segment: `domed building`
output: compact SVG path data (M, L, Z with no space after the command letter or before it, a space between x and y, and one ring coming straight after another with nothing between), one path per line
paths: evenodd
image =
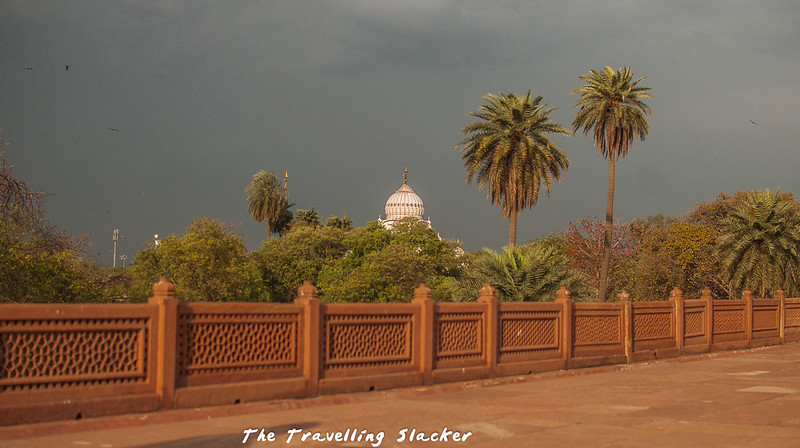
M423 222L424 210L423 201L408 184L407 179L407 167L404 172L403 184L387 199L384 210L386 218L384 219L378 218L378 222L386 229L391 229L396 222L404 218L410 217L414 217ZM431 226L430 218L427 223L430 228Z

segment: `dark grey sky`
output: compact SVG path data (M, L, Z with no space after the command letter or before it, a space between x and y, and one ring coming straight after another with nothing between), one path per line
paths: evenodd
M618 165L615 213L623 221L654 214L679 215L722 191L766 188L796 191L799 183L800 5L796 0L615 1L364 1L94 1L4 0L0 5L0 125L16 175L36 188L54 194L46 202L49 221L74 234L88 233L101 262L111 264L111 236L115 228L125 237L120 252L132 256L155 234L181 233L194 217L206 216L237 224L249 248L255 249L266 236L262 226L249 220L244 189L256 170L289 171L290 199L298 210L313 207L323 216L347 214L360 227L382 214L385 200L402 182L403 165L409 166L409 183L424 200L426 212L442 237L462 239L465 249L499 248L507 242L507 223L474 185L466 186L460 155L451 148L462 139L459 132L486 93L533 91L554 108L554 120L571 128L575 98L569 95L589 69L628 66L653 89L651 131ZM582 135L553 138L573 164L549 197L543 194L535 208L521 213L518 242L563 230L570 221L604 214L608 165Z

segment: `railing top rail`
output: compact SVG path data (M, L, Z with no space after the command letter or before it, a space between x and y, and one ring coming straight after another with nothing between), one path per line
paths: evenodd
M623 307L623 302L574 302L575 309L584 310L621 310Z
M321 307L326 314L371 314L369 315L380 314L409 313L414 313L419 311L419 305L408 303L322 303Z
M632 306L635 308L657 308L670 309L674 308L673 302L669 301L644 301L642 302L632 302Z
M746 301L743 299L714 299L713 302L715 307L720 306L728 306L732 307L737 306L742 306L746 305Z
M291 303L252 303L244 302L228 303L206 302L179 302L178 307L179 313L202 313L225 314L237 314L246 313L266 314L300 313L303 306Z
M498 302L498 309L501 311L529 311L533 312L540 311L547 311L560 310L564 307L561 303L549 302Z
M477 312L482 311L486 309L486 305L484 303L468 302L458 303L460 302L438 302L434 304L434 308L436 312L447 312L451 313L466 312Z
M122 319L126 318L149 317L156 313L158 307L148 304L24 304L0 305L0 321L18 320L83 319L106 318Z

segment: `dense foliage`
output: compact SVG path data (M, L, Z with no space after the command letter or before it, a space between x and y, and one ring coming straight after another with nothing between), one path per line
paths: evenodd
M486 282L493 286L500 301L552 301L556 292L562 285L572 292L572 300L581 301L586 300L596 295L596 289L590 286L590 279L583 273L573 267L561 244L554 244L546 239L523 246L507 246L499 253L486 248L472 255L469 263L460 277L452 279L448 285L449 297L455 301L471 301L476 299L479 290Z
M261 278L264 299L272 301L289 301L295 296L296 290L305 279L316 284L319 273L324 267L335 262L345 255L347 248L344 242L348 232L340 227L332 226L321 227L306 225L292 225L284 238L268 240L262 244L261 248L252 254L252 260Z
M400 302L412 300L414 290L421 282L429 286L436 301L473 301L484 283L491 283L502 301L554 300L556 290L563 285L571 291L573 300L596 300L603 227L599 218L578 220L563 231L523 245L464 254L457 241L440 239L426 223L406 218L389 231L376 222L352 229L350 219L331 216L323 226L313 209L292 221L283 237L265 240L259 250L249 253L233 228L204 217L193 222L182 235L170 235L157 247L150 246L137 253L128 273L88 264L68 244L73 239L47 226L0 232L0 294L5 302L75 302L147 299L158 276L165 275L176 284L176 295L183 300L226 301L291 301L303 280L310 280L317 286L320 300L332 302ZM615 297L624 290L635 300L665 300L674 286L680 287L687 298L698 298L706 286L716 298L740 298L744 288L751 288L756 296L770 296L780 287L791 297L800 293L797 288L800 217L800 206L790 194L764 191L721 194L681 217L654 216L615 226L609 296Z
M566 233L566 242L568 253L574 267L592 280L592 286L598 289L601 279L601 263L604 252L604 244L605 230L604 223L596 218L591 219L582 219L575 223L569 222ZM611 250L611 255L608 266L609 272L608 286L612 291L619 282L621 275L621 268L629 263L631 255L640 242L639 235L631 231L630 225L621 225L616 222L612 229Z
M99 301L107 299L107 293L100 274L93 271L90 265L82 260L78 251L83 246L81 241L49 225L43 216L42 203L45 194L33 190L24 182L13 177L10 166L6 160L4 154L0 152L0 302L58 302Z
M135 254L133 271L136 284L134 297L145 298L150 293L150 289L160 276L167 276L175 285L175 296L184 301L241 301L256 300L260 298L260 286L258 273L255 266L251 263L245 247L240 237L225 229L221 224L206 217L195 220L182 236L171 235L163 239L159 245L147 248Z
M459 272L460 244L454 241L442 240L425 223L412 218L405 218L395 224L391 230L384 229L378 222L371 222L365 227L351 232L345 240L346 255L320 271L318 282L319 294L324 300L340 302L385 302L408 301L413 298L413 290L423 282L432 290L432 296L439 300L448 300L443 290L446 279L457 276Z
M720 259L721 273L733 290L752 289L760 298L773 293L779 288L793 296L798 290L797 286L800 279L800 218L795 201L775 194L768 190L750 192L722 221L723 227L718 239L717 252Z

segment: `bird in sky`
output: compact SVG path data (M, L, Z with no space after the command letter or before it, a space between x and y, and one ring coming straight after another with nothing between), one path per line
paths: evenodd
M758 125L758 123L754 122L755 121L749 119L750 122L754 125Z
M108 127L110 128L107 128L111 131L115 132L119 132L119 129L115 128Z
M65 70L68 71L70 67L70 65L65 65Z
M32 71L33 69L33 67L32 66L28 66L24 68L27 70Z

